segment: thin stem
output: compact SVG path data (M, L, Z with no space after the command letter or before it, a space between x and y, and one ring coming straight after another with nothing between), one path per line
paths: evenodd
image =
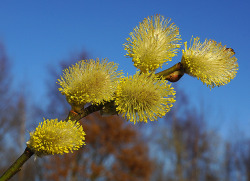
M91 105L86 108L81 110L78 112L76 112L72 110L69 112L68 117L64 120L67 121L69 120L74 121L79 121L81 119L94 112L101 110L104 106L105 105L101 104L99 105Z
M27 147L22 155L14 162L4 174L0 177L0 181L4 181L8 180L18 172L21 170L21 166L35 153L33 152Z
M156 76L160 77L161 76L167 77L169 75L175 72L176 71L182 70L183 68L182 64L181 63L180 61L179 63L178 63L171 67L165 70L158 73L156 73Z

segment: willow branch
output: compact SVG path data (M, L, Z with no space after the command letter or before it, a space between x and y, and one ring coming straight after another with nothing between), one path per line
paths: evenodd
M114 106L112 101L110 102L106 102L105 104L95 105L91 105L84 109L80 109L76 111L73 109L70 111L65 121L71 120L72 121L78 121L83 118L90 114L101 110L105 113L105 110L102 109L104 108L113 114L114 114L115 107ZM0 181L5 181L9 179L13 176L18 172L20 171L22 166L34 153L27 147L24 152L9 168L0 178ZM172 82L176 82L177 81L183 76L184 72L182 64L179 62L173 66L168 69L167 69L156 74L156 76L161 77Z
M6 170L6 172L0 177L0 181L6 181L8 180L18 172L20 171L22 166L34 153L35 152L32 152L27 146L23 154L10 166L8 170Z

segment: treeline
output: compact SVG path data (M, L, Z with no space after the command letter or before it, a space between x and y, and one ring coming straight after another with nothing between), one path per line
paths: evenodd
M250 140L245 138L237 140L229 138L226 141L220 137L216 131L209 130L205 123L211 120L206 120L206 114L198 112L192 108L187 97L184 93L177 89L178 93L177 101L172 110L166 117L156 122L145 124L139 124L135 125L127 122L118 116L114 116L102 117L98 112L88 116L80 121L86 133L86 145L78 151L60 156L56 155L33 159L31 159L23 166L22 171L13 177L12 180L26 181L29 180L51 180L58 181L67 180L71 181L82 180L100 181L105 180L130 181L140 181L144 180L161 181L250 181ZM0 156L1 160L0 165L0 173L1 175L23 151L25 147L25 142L28 138L28 131L32 131L43 118L57 118L61 119L65 118L70 108L65 99L58 90L58 85L55 83L61 74L63 69L75 63L76 60L87 59L87 54L84 52L72 59L62 61L58 67L52 67L48 69L47 95L45 107L29 100L25 94L16 87L13 87L12 81L16 77L10 74L11 70L11 61L9 60L3 45L1 43L0 50L0 143Z

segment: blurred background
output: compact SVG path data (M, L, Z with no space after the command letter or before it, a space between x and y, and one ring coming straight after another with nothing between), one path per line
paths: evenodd
M123 70L125 74L133 75L136 70L130 58L125 57L126 52L123 47L125 40L133 30L143 19L156 14L160 14L174 22L179 28L182 39L182 43L190 40L192 36L199 36L201 40L212 39L234 49L240 67L235 79L227 85L210 90L198 80L187 75L176 83L172 84L177 92L177 100L172 110L163 119L145 124L137 124L129 123L117 116L101 117L98 112L88 116L81 121L87 134L86 141L87 145L78 151L62 156L50 156L36 159L32 157L24 166L20 172L10 180L56 180L89 180L93 181L112 180L125 181L129 180L180 181L250 181L250 100L249 91L250 87L249 70L249 49L250 36L249 11L250 1L244 0L234 1L228 0L196 1L139 0L115 1L108 0L104 1L98 0L89 1L79 0L70 1L60 0L50 1L46 0L42 1L10 1L2 0L0 4L0 155L0 175L22 154L29 137L29 131L34 130L43 119L65 118L70 108L65 100L58 90L57 80L62 74L62 70L82 59L106 58L119 64L119 70ZM181 52L167 65L163 66L163 70L173 65L181 60Z

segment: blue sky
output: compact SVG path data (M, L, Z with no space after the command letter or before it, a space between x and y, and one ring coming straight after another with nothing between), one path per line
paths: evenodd
M122 69L125 73L134 74L135 69L130 59L124 57L125 51L122 45L129 34L138 23L148 16L156 14L160 14L171 19L179 28L182 39L182 42L187 41L189 42L192 35L200 37L202 41L206 38L215 40L235 50L239 65L239 70L235 79L231 81L228 85L217 88L211 90L196 79L186 75L176 84L181 88L189 95L195 108L205 111L210 124L214 127L227 132L237 129L242 130L246 134L250 127L250 98L249 93L250 85L250 81L248 73L250 65L249 60L250 25L249 21L250 17L249 9L250 5L250 1L245 0L233 1L229 0L195 1L187 1L183 0L175 1L160 0L148 1L130 0L122 1L114 0L96 1L74 0L70 1L60 0L49 1L47 0L39 1L23 0L25 1L9 0L2 0L0 6L0 39L4 44L11 61L14 81L16 88L21 90L24 89L30 93L31 100L42 101L46 95L46 82L48 73L47 66L57 66L60 60L68 58L75 53L79 53L83 49L88 52L90 58L106 58L119 64L119 69ZM172 61L169 65L177 63L181 58L181 52Z

